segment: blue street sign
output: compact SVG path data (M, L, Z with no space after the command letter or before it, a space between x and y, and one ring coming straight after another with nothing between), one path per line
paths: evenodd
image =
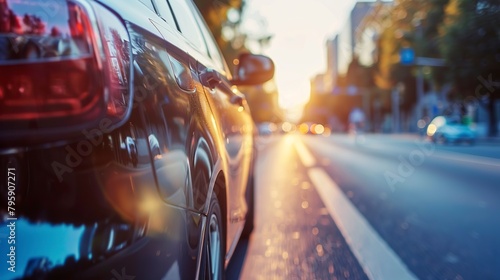
M402 48L400 52L400 60L401 64L405 65L409 65L414 63L415 59L415 53L413 49L411 48Z

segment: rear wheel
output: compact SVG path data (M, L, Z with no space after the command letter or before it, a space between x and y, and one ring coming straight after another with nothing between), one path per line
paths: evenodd
M223 229L221 209L217 198L215 194L213 194L210 202L209 213L207 217L207 226L204 250L204 272L200 279L212 280L210 279L218 280L225 279L224 262L225 251L224 248L225 241Z
M437 143L442 144L448 144L449 142L445 135L441 134L437 137Z

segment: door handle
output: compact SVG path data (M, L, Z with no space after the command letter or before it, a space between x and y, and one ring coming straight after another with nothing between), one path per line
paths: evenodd
M245 97L241 94L233 91L232 87L226 79L221 76L218 72L210 68L208 68L200 73L200 77L201 83L205 86L209 87L210 89L214 89L219 86L224 93L229 96L230 103L239 106L243 108L246 101Z
M207 68L200 73L200 79L202 84L207 87L211 89L216 89L214 88L219 87L227 94L232 93L231 85L227 81L226 79L222 77L220 73L211 68Z

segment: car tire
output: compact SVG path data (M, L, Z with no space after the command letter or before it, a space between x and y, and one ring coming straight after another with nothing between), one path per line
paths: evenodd
M241 238L245 239L249 238L254 228L254 220L255 204L254 199L255 193L255 189L254 176L252 175L249 180L247 188L247 192L246 196L247 198L248 208L246 216L245 223L241 236Z
M205 239L203 251L203 261L204 265L201 271L199 279L212 280L221 280L225 279L225 271L224 267L225 253L225 240L223 223L220 205L215 193L213 193L211 198L207 220Z
M449 144L449 142L445 135L440 134L437 138L437 143L447 145L445 144Z

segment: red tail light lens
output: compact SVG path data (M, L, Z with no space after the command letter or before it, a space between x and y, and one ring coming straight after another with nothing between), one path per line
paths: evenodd
M47 8L42 1L0 0L0 12L2 16L0 22L0 85L0 119L29 119L77 115L89 110L97 101L97 95L91 96L92 87L99 84L91 85L92 73L95 72L93 59L91 38L86 30L90 30L90 22L82 8L74 3L60 1L53 11L53 15L49 17Z
M101 49L101 58L103 58L103 66L107 81L106 83L107 103L107 112L109 115L121 118L125 115L131 101L129 93L130 51L130 43L127 31L120 20L108 10L99 5L94 5L97 14L97 18L106 20L99 21L99 25L101 37L101 41L103 45Z
M0 0L0 123L10 127L9 130L36 128L43 133L42 129L59 128L57 133L80 130L84 127L91 126L104 118L109 118L115 123L122 121L129 111L132 98L130 92L129 80L131 76L130 69L130 40L125 26L117 16L96 2L81 0ZM25 131L19 134L30 134Z

